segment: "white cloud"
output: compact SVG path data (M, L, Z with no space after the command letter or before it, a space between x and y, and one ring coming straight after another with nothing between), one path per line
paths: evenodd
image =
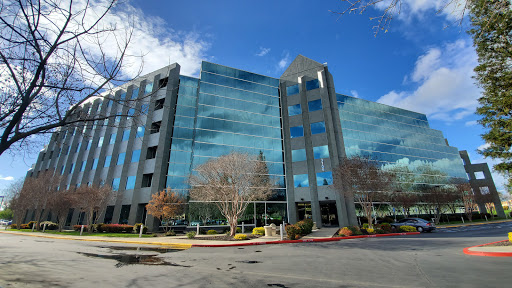
M5 176L4 178L4 176L0 174L0 180L9 181L15 180L14 179L14 177L12 176Z
M358 92L355 90L351 90L350 93L351 93L353 97L360 98Z
M472 78L474 68L477 64L477 57L470 41L459 40L441 47L432 48L418 58L409 78L417 87L414 91L391 91L379 98L377 102L427 114L430 118L449 122L462 119L474 113L478 104L477 100L480 96L480 89L476 87Z
M290 61L290 57L289 52L285 52L283 57L278 63L278 67L279 69L283 69L287 67Z
M482 150L490 147L490 144L486 143L481 145L476 149L478 150Z
M474 126L478 124L478 122L476 121L467 121L465 124L466 127Z
M270 52L271 48L268 48L260 47L260 51L256 54L254 55L259 56L264 56Z
M395 13L400 13L397 18L406 22L410 22L414 18L418 18L420 19L424 18L426 13L429 13L433 15L438 14L450 21L454 21L458 19L467 0L401 0L402 5L393 11ZM377 9L382 11L387 8L392 1L390 0L385 0L374 5Z

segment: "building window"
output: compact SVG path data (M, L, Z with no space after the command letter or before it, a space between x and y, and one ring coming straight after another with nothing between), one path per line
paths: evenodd
M128 141L129 139L130 134L130 130L124 130L123 133L122 137L122 141Z
M68 156L70 149L69 145L68 147L64 148L64 152L66 156L67 154Z
M81 143L80 141L77 145L75 153L79 152L79 151L81 147Z
M88 161L82 161L81 167L80 168L80 172L81 172L85 171L86 163Z
M89 140L87 143L86 149L84 150L89 150L90 149L92 144L92 140Z
M473 174L475 175L475 179L485 179L485 176L483 171L477 171Z
M137 126L136 137L137 138L139 138L144 136L144 132L145 130L144 126L139 126L138 128Z
M114 144L115 142L116 137L116 133L112 133L110 136L109 144Z
M300 149L296 150L292 150L292 162L306 161L306 153L305 149Z
M114 191L118 191L119 189L120 182L120 178L114 178L112 181L112 188Z
M319 80L317 79L313 79L315 80L306 81L306 90L311 90L319 88Z
M155 110L163 109L165 100L165 98L161 98L163 99L156 100L155 103L155 107L154 111Z
M299 115L302 114L301 107L300 103L292 106L288 106L288 110L289 116Z
M154 134L160 132L161 122L162 121L157 121L159 122L153 122L151 126L151 129L150 134Z
M321 110L322 110L322 104L321 99L316 100L310 101L308 102L308 106L309 112L311 112Z
M108 100L107 105L107 107L111 107L113 102L112 100Z
M323 146L313 147L314 159L329 158L329 153L328 146L326 145Z
M127 179L126 183L126 187L125 190L134 189L135 186L136 176L128 176Z
M124 153L120 153L118 156L117 162L116 165L120 165L124 164L125 157L126 153L122 152Z
M61 170L60 174L63 175L65 170L65 166L61 166Z
M132 153L131 161L132 163L137 162L138 162L140 158L140 154L141 150L134 150Z
M164 78L159 80L159 87L157 88L162 88L167 86L168 82L168 77L166 77Z
M297 126L293 127L290 127L290 130L291 138L303 137L304 135L304 133L303 126Z
M114 123L119 123L121 119L121 115L120 114L122 113L117 113L114 120L116 122Z
M299 93L299 84L297 84L295 85L286 87L286 92L288 96L294 95Z
M147 152L146 159L154 159L156 157L157 147L158 146L147 147Z
M482 186L484 187L479 187L480 193L483 195L490 194L490 191L488 186Z
M144 94L145 95L147 95L152 92L153 88L153 83L148 83L145 85Z
M151 174L143 174L142 183L141 188L151 187L152 181L153 173L149 173Z
M136 99L138 96L139 92L139 88L137 87L132 90L131 99Z
M127 113L127 115L131 117L132 116L135 114L135 109L134 108L130 108Z
M72 163L69 170L69 174L73 173L74 171L74 169L75 163Z
M317 134L324 133L326 132L325 127L325 123L323 121L319 122L311 123L311 134Z
M95 170L97 169L98 161L100 159L96 158L94 160L93 158L93 163L91 169L91 170Z
M294 182L294 187L309 187L309 183L308 176L307 174L298 174L300 175L295 175L293 176Z
M104 139L104 137L100 137L98 143L98 147L97 145L98 148L102 147Z
M333 185L332 184L333 182L332 173L331 171L328 171L324 172L316 173L317 186Z
M111 160L112 156L110 155L108 156L106 156L105 160L104 167L110 167Z
M121 98L119 99L124 101L126 98L126 92L122 93L121 93L120 97Z

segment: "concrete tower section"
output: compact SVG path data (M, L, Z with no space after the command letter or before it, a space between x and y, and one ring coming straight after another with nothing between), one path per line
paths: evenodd
M317 226L328 225L344 226L357 224L354 204L354 200L340 195L333 187L332 169L338 166L345 153L334 84L326 65L316 62L299 54L280 78L281 103L283 120L283 126L288 208L290 222L293 223L310 215Z
M470 184L474 194L475 194L478 206L480 211L484 212L491 212L486 209L485 203L481 201L483 198L478 196L484 195L490 193L498 217L506 218L505 213L502 206L500 198L493 180L492 175L489 168L487 163L472 163L466 150L463 150L459 152L464 164L464 167L468 175Z

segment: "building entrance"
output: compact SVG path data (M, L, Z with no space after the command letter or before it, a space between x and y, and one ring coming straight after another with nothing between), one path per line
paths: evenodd
M336 201L331 201L333 202L320 202L321 220L322 218L322 226L339 226L337 212L336 205Z

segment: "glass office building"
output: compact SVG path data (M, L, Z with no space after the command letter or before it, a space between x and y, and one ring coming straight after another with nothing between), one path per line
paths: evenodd
M265 201L254 202L242 218L247 223L261 225L277 219L292 223L310 216L319 226L355 224L356 218L353 200L343 197L333 189L332 171L344 156L361 155L378 160L383 168L405 167L414 173L428 166L433 171L441 171L442 177L467 178L457 149L448 145L440 131L430 129L425 115L336 93L328 66L299 55L278 79L203 61L199 78L180 75L180 64L172 64L119 87L107 100L98 99L82 107L89 113L103 113L114 117L103 122L90 124L83 133L75 133L74 127L64 128L54 134L28 175L35 178L40 170L54 169L64 176L60 187L75 187L85 184L110 183L118 191L117 198L109 203L101 222L134 224L142 221L153 228L159 222L147 215L145 207L155 192L170 188L188 198L190 188L186 180L193 170L210 159L234 152L243 152L264 157L271 177L278 180L274 195ZM79 209L70 209L68 224L72 225L81 222ZM185 217L189 222L199 220L190 208ZM131 99L130 105L121 105L125 99ZM191 208L197 201L192 200L188 204Z

